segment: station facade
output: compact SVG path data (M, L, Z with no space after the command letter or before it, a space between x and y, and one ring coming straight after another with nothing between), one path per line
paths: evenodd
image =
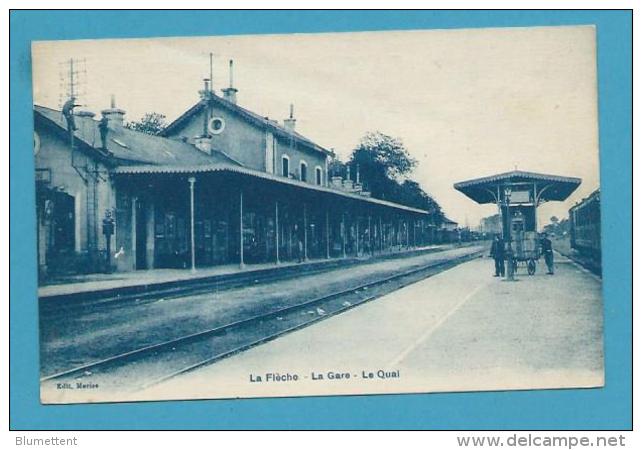
M160 268L192 268L229 264L248 264L368 255L427 245L435 241L436 232L431 216L425 211L370 197L357 178L329 177L328 162L333 153L296 132L293 108L282 124L237 105L237 89L231 85L218 95L206 84L197 103L156 136L134 131L124 126L125 112L114 105L102 111L100 121L88 112L74 112L74 131L61 111L34 106L34 137L38 230L38 263L41 276L111 270L127 271Z

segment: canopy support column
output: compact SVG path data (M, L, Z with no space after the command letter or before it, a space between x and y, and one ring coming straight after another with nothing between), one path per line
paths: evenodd
M325 215L325 233L326 255L326 259L330 259L330 231L329 210L326 206Z
M303 253L303 257L304 261L308 261L308 244L307 227L308 229L307 220L307 206L305 202L303 205L303 213L304 243L303 241L304 246Z
M195 235L194 231L195 227L195 215L194 192L196 179L192 176L188 178L190 193L190 243L191 265L191 271L194 272L196 271L195 260Z
M382 218L380 214L379 217L379 248L380 252L383 252L384 248L383 230L382 223Z
M538 200L537 183L533 183L533 188L534 216L534 223L535 231L537 234L538 230L537 211L538 204Z
M359 220L359 214L357 213L356 219L356 223L355 227L356 231L355 242L355 257L359 257L360 246L359 245L360 241Z
M415 219L414 218L412 222L413 224L413 247L417 247L416 234L416 228L417 224Z
M239 265L240 269L245 269L244 256L244 240L243 217L243 192L242 187L239 191L239 234L240 232L239 239Z
M342 257L345 258L347 257L346 250L346 234L345 217L345 213L343 210L341 213L341 225L342 245Z
M137 269L136 264L137 235L137 220L139 220L136 213L137 209L138 197L134 196L131 203L131 237L132 235L131 243L132 267L135 271Z
M410 246L409 222L411 221L407 220L405 222L406 240L406 248L408 249Z
M275 201L275 262L277 265L280 264L279 245L280 245L279 238L279 205L278 201L279 200Z
M368 215L368 250L371 256L373 254L372 241L372 233L371 216L369 212Z

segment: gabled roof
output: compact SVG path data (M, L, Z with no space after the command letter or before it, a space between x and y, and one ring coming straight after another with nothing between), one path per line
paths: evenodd
M478 203L483 204L496 202L496 197L492 194L497 191L497 187L507 183L530 182L536 182L539 188L546 186L546 190L541 189L539 198L543 201L563 201L582 183L580 178L560 176L515 170L490 176L465 181L454 184L454 188Z
M200 151L190 144L184 142L131 130L123 127L119 130L109 130L107 137L107 149L114 164L146 164L161 165L184 164L206 164L219 163L238 164L221 152L215 152L210 156ZM101 149L102 145L97 121L91 117L75 116L75 122L78 129L75 133L75 137L83 143L96 150L96 155L109 155ZM56 110L36 105L33 112L66 132L67 128L67 123L61 111Z
M279 124L251 111L213 93L210 97L212 103L238 115L250 123L261 128L267 128L276 136L286 139L294 138L298 142L313 150L321 152L327 155L333 155L335 153L315 143L306 137L295 131L287 129ZM177 130L191 118L205 108L207 103L201 100L167 126L160 134L162 136L168 136Z

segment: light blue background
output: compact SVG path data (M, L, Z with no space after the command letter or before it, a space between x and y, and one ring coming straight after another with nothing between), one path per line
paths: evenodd
M295 12L291 11L233 12L159 11L154 12L16 11L11 13L10 104L10 214L11 236L10 261L10 350L10 421L12 429L344 429L629 429L632 425L632 267L632 182L632 119L631 88L632 14L628 11L545 11L419 12L369 11ZM34 40L309 32L558 25L593 24L597 26L603 233L606 379L605 389L477 393L202 401L88 405L40 406L38 392L38 338L34 192L30 42Z

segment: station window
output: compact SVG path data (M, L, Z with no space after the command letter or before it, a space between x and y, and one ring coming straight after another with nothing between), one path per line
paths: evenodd
M323 181L322 174L322 170L321 168L317 166L315 170L315 180L317 185L322 185Z
M213 117L208 123L208 130L211 134L216 135L221 134L223 131L225 127L225 122L223 118L217 117Z
M307 180L307 165L305 162L301 162L300 165L300 180L304 182L308 181Z
M282 158L282 175L287 178L289 175L290 170L289 169L289 160L288 156L284 155Z

